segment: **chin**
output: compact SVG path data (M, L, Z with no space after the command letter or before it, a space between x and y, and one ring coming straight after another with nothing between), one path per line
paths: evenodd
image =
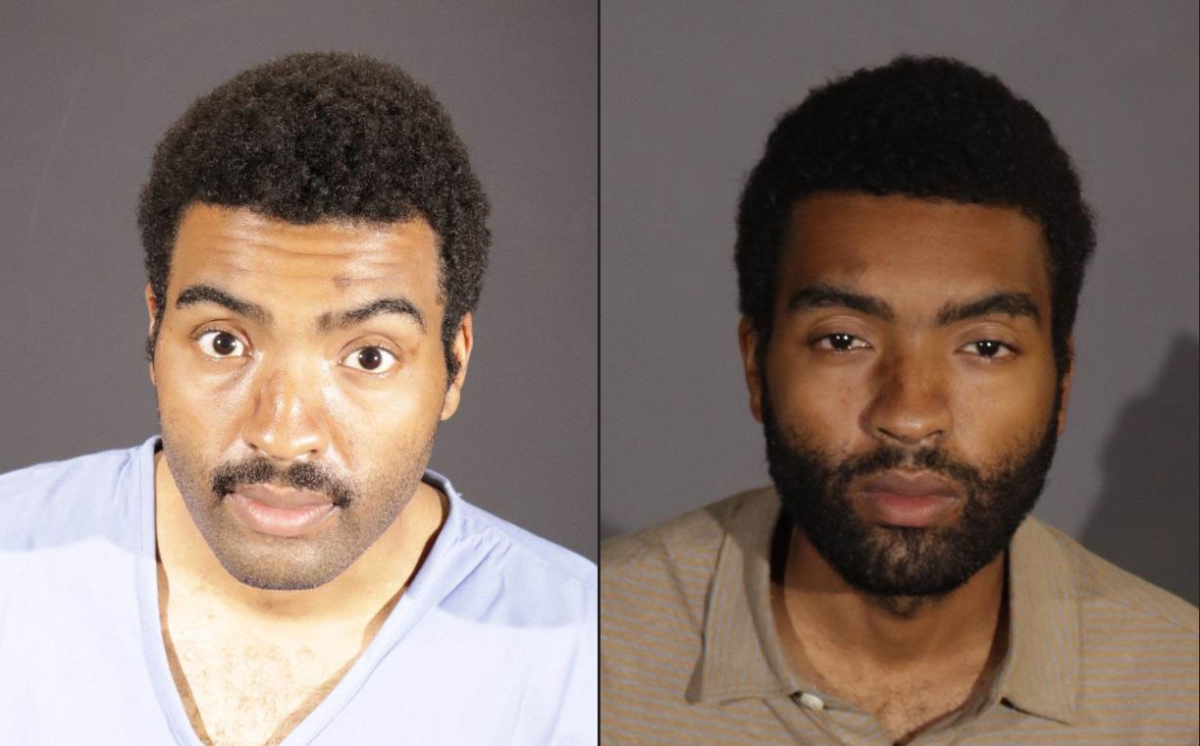
M210 548L227 573L244 585L265 590L308 590L327 584L342 574L363 553L351 551L333 536L310 539L284 539L254 534L248 537L241 532L231 532L209 542Z

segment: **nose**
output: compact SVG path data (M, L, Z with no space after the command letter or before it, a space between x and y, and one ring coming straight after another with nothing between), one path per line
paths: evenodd
M953 424L946 388L945 372L940 369L935 361L925 360L913 353L902 354L896 353L882 362L877 372L876 392L867 412L865 425L873 437L891 444L912 448L933 445L947 436Z
M326 411L314 373L281 367L262 370L254 383L256 390L251 398L251 411L242 428L242 439L258 455L281 461L290 461L323 455L329 444L329 434Z

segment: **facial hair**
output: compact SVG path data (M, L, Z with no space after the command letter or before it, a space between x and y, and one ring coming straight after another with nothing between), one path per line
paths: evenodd
M396 459L397 467L357 480L338 475L322 464L294 463L283 469L263 458L222 463L208 469L185 449L176 448L167 422L161 423L165 458L194 523L225 570L240 582L252 587L268 590L307 590L326 584L350 567L396 520L415 494L432 451L436 430L424 444ZM237 486L268 484L323 493L330 498L336 510L335 523L319 536L303 539L247 536L226 513L222 502Z
M763 381L763 421L769 469L785 513L824 559L851 587L878 600L898 614L905 615L922 602L937 600L954 591L1000 555L1035 504L1044 486L1056 447L1058 414L1061 403L1061 386L1050 417L1035 444L1006 458L1000 465L987 470L951 457L938 446L914 450L888 445L840 460L815 446L812 435L780 425L771 408L768 387ZM853 479L893 469L931 471L960 485L964 504L955 524L942 527L893 527L873 525L856 512L848 488Z
M328 495L335 507L346 507L358 498L358 491L352 483L336 476L326 467L310 462L297 462L282 470L266 458L252 458L242 461L222 464L215 469L211 482L211 490L216 497L222 498L235 491L236 487L258 484L271 484Z

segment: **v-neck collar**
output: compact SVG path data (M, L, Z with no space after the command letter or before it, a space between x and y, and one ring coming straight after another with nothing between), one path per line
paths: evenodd
M422 479L446 494L448 505L447 516L424 562L372 640L321 702L281 741L279 746L304 746L311 743L366 683L375 669L394 647L400 643L428 611L442 601L474 568L476 562L454 561L464 537L463 526L465 505L447 478L427 469ZM156 550L154 455L161 447L161 437L153 436L138 449L133 467L137 475L137 516L139 528L137 591L144 657L156 695L176 742L182 746L204 746L193 727L173 678L167 656L160 618Z

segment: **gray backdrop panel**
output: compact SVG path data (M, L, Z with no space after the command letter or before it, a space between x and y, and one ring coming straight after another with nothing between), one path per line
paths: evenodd
M192 100L244 68L293 51L333 49L368 53L399 65L433 88L454 119L493 205L494 257L476 322L477 342L461 410L442 428L431 466L449 475L470 501L594 559L597 506L597 18L595 2L451 3L378 0L207 2L75 3L3 3L0 13L0 293L0 470L139 442L157 429L154 399L142 354L146 322L142 291L145 281L133 210L155 143Z
M995 73L1044 112L1081 171L1086 194L1099 216L1099 243L1075 328L1078 356L1067 431L1037 513L1107 558L1196 603L1198 594L1197 425L1198 356L1197 165L1197 5L1192 2L846 2L760 3L603 0L601 10L601 264L602 534L614 535L646 526L752 485L768 483L760 430L749 414L736 343L736 293L732 254L735 203L745 175L760 156L774 120L817 83L905 52L954 55Z

